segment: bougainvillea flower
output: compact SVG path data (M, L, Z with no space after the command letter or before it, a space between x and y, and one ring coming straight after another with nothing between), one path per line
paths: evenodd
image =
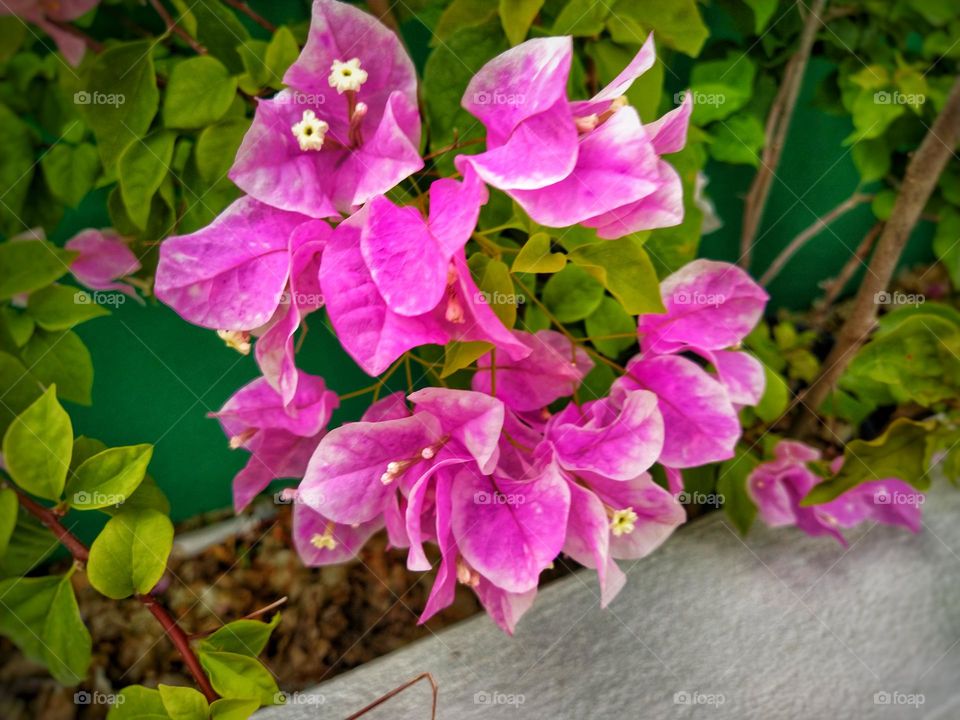
M341 563L353 558L372 535L384 526L383 520L379 519L355 525L337 523L322 516L298 498L295 494L291 494L291 500L294 504L292 535L295 547L304 564L312 567Z
M425 222L413 208L397 206L385 198L377 197L348 219L338 225L324 253L320 269L320 281L331 322L344 348L368 374L378 375L407 350L425 344L445 344L451 341L490 341L512 358L528 355L531 349L508 331L486 303L471 277L463 249L472 231L481 206L486 200L486 191L475 174L468 172L463 182L440 180L431 185L429 217Z
M233 481L234 506L237 512L242 511L273 479L302 476L309 460L324 433L333 411L339 404L338 396L327 388L322 378L300 372L292 402L286 405L278 392L263 378L256 379L236 392L218 412L212 414L220 423L233 448L243 448L252 454L250 460Z
M673 468L687 468L728 459L733 456L735 445L740 436L741 430L737 412L724 385L693 361L677 355L645 356L640 354L628 363L626 374L616 380L611 390L612 397L638 389L647 390L656 395L658 407L663 419L664 440L659 462Z
M686 349L717 351L737 346L753 329L761 318L769 296L743 269L729 263L697 259L661 281L661 295L665 308L665 313L642 315L638 317L638 330L642 349L648 353L664 354Z
M270 100L259 100L253 123L243 140L229 176L246 193L275 207L319 218L351 213L357 206L390 189L424 165L419 155L420 128L415 70L398 37L373 16L349 4L330 0L314 0L311 24L306 45L297 61L288 69L282 80L287 87Z
M504 191L520 204L535 221L548 226L560 227L583 223L598 228L599 236L612 239L635 231L677 224L683 219L682 195L678 176L658 155L682 149L690 110L688 102L657 123L645 127L634 109L626 105L624 96L634 79L651 67L655 59L652 35L626 69L607 87L587 102L571 102L565 97L573 50L571 37L536 38L521 44L492 59L471 79L461 105L484 123L487 130L487 150L481 154L457 156L457 168L472 167L485 182Z
M486 354L477 360L477 370L472 379L472 388L477 391L495 395L514 411L523 412L541 409L558 399L572 395L594 365L587 352L559 332L548 330L542 330L532 334L520 331L513 331L513 335L531 349L530 354L518 361L498 353L496 357L495 368L491 371L492 355ZM492 391L492 372L496 373L496 393Z
M295 390L296 373L293 364L293 336L304 315L322 306L322 297L316 279L318 259L332 231L327 224L299 214L276 209L247 196L234 202L208 226L192 234L168 238L161 246L155 286L156 296L191 323L218 330L227 341L248 352L250 333L264 333L262 348L257 348L257 358L266 379L289 403Z
M748 493L758 509L759 518L772 527L795 526L811 536L830 535L846 546L846 541L839 529L852 527L868 519L883 524L902 526L919 533L924 495L902 480L894 478L880 479L859 484L827 503L804 507L799 504L813 487L824 480L807 465L821 458L818 450L795 441L780 441L774 450L774 460L758 465L750 475L747 484Z
M79 253L70 265L71 272L80 283L93 290L104 291L119 291L136 299L141 300L132 286L119 280L138 271L141 265L136 256L122 238L111 230L87 229L77 234L65 243L65 249Z
M48 0L5 0L0 6L0 16L13 15L40 28L51 37L68 63L73 66L79 65L86 51L86 44L83 38L62 28L59 24L72 22L88 12L98 5L101 0L57 0L52 2Z

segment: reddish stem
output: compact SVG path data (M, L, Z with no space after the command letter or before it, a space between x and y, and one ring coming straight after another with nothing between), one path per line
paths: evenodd
M165 23L168 31L178 36L194 50L197 54L204 55L208 53L207 48L195 40L187 31L180 27L159 0L149 0L150 4Z
M179 652L198 685L209 702L215 701L219 697L212 687L189 643L189 638L155 596L138 594L134 596L157 618L170 640ZM85 565L89 559L89 549L61 523L59 516L51 509L39 504L11 483L6 483L17 495L21 506L38 520L53 533L61 544L68 549L76 562Z
M244 14L254 22L258 24L272 34L277 31L277 27L252 9L247 3L240 0L224 0L226 4L234 8Z

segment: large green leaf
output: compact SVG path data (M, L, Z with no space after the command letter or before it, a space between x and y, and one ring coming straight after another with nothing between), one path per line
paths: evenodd
M233 101L237 88L237 79L231 76L225 66L215 58L208 56L198 56L178 63L172 71L166 91L163 108L163 120L166 127L188 129L201 128L216 122L224 116Z
M76 207L93 187L99 173L100 165L99 155L95 146L89 143L82 143L74 147L61 142L50 149L41 159L41 165L47 185L54 197L71 207Z
M566 265L566 256L561 252L551 252L551 239L547 233L539 232L531 235L515 257L511 268L512 272L531 273L554 273L563 269Z
M591 0L569 0L558 16L550 33L552 35L595 36L601 32L607 18L611 13L611 9L608 3Z
M110 520L91 546L87 572L91 585L102 594L114 599L122 599L135 593L146 594L155 586L163 574L173 542L173 527L168 517L156 510L124 510Z
M911 400L925 406L960 395L960 326L937 315L920 313L909 317L891 330L873 339L861 349L848 368L844 382L849 383L862 378L887 385L895 396Z
M848 490L864 482L894 478L900 479L921 490L926 490L931 483L925 468L926 439L936 426L934 421L917 422L906 418L897 418L881 436L869 441L857 439L848 443L844 450L844 462L839 472L832 478L815 486L800 504L806 506L829 502Z
M10 108L0 102L0 180L3 196L3 202L0 206L0 231L8 235L24 230L23 223L20 219L25 201L27 198L34 173L34 159L33 144L29 128L17 116Z
M480 295L478 299L488 305L507 328L512 328L516 321L518 298L515 292L509 269L502 261L491 259L479 253L472 256L468 263L477 285Z
M569 259L586 270L619 300L624 309L631 314L665 312L660 294L657 274L641 240L636 236L628 236L615 241L602 241L578 247L569 254Z
M279 690L273 677L267 669L255 658L245 654L217 651L207 651L200 647L199 658L202 666L207 673L214 689L224 698L256 699L262 704L269 705L276 702Z
M55 387L51 386L45 393L18 416L9 427L3 439L3 455L7 471L15 482L23 489L39 497L58 501L63 491L71 456L73 441L72 425L69 417L57 400Z
M615 358L624 350L632 345L637 341L635 320L630 314L626 312L617 300L605 296L597 309L585 319L586 330L595 348L608 357Z
M504 31L512 45L516 45L524 41L531 26L538 13L544 4L545 0L499 0L499 14Z
M138 140L146 134L158 109L159 97L152 56L154 43L151 39L115 45L96 56L86 75L84 89L77 94L85 120L94 132L104 167L111 171L121 153L130 143Z
M108 720L172 720L165 707L162 696L158 690L138 685L127 686L122 690L117 701L112 705L108 714Z
M67 484L65 492L68 501L74 509L83 510L96 509L125 503L133 494L143 480L153 452L153 446L148 444L113 448L105 450L83 461L77 468Z
M611 15L631 18L647 29L654 32L657 41L693 57L699 54L709 34L708 30L701 17L695 0L673 0L669 2L626 0L620 0L613 7Z
M694 123L701 125L727 117L737 110L745 106L752 95L755 72L755 62L741 52L731 52L723 59L696 63L691 73L691 90L694 94L694 101L692 119Z
M543 290L543 302L560 323L569 323L585 319L599 307L604 297L604 286L588 271L577 265L569 265L548 279Z
M119 185L128 217L141 230L146 229L150 213L152 199L170 170L176 136L173 132L159 131L153 133L141 141L129 144L119 158L118 167Z
M243 138L250 126L250 121L246 119L229 119L206 128L200 133L194 151L196 167L203 181L212 185L224 180L234 160Z
M254 658L261 653L266 645L272 632L280 622L280 614L276 613L269 622L246 619L238 620L225 625L206 638L201 641L200 646L205 652L229 652L249 655Z
M13 578L0 582L0 633L10 638L30 658L45 665L57 680L66 685L74 685L85 677L90 662L92 643L90 635L81 618L75 595L68 575L31 578Z
M69 271L69 265L76 253L64 251L43 240L32 240L0 243L0 300L5 300L22 293L28 293L48 285Z
M164 709L172 720L206 720L209 716L209 706L203 694L192 687L174 686L159 684L158 689Z
M43 330L54 331L67 330L76 325L97 317L109 315L109 311L93 301L89 294L74 287L59 285L51 285L30 294L27 304L26 312Z
M59 397L81 404L90 405L93 376L93 367L89 351L76 333L69 331L50 332L37 330L22 351L23 360L34 377L45 385L56 384Z

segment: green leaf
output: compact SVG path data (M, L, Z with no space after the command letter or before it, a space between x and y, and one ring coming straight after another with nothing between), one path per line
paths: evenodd
M440 374L440 378L446 378L456 372L469 366L479 358L492 350L495 346L489 342L479 341L470 341L464 342L454 341L447 344L444 349L444 364Z
M0 300L7 300L15 295L31 292L48 285L68 272L70 263L76 254L64 251L42 240L0 242Z
M754 15L754 33L760 36L779 5L778 0L744 0L746 4L750 7Z
M891 330L867 343L858 353L847 369L846 375L853 379L864 377L870 380L888 385L897 394L927 407L937 402L960 396L960 327L937 315L916 314L909 317Z
M692 117L694 123L701 126L713 121L725 118L746 105L752 95L755 72L755 62L742 53L731 52L723 59L697 63L691 73L691 90L694 94L694 102Z
M206 720L209 716L209 705L203 694L191 687L173 686L158 683L158 690L163 706L171 720Z
M243 619L228 623L200 642L201 648L207 652L229 652L248 655L252 657L258 656L264 649L272 632L277 626L280 620L280 614L276 613L270 622L265 622L247 619Z
M560 323L569 323L585 319L599 307L604 297L603 285L592 275L578 265L570 265L548 279L543 289L543 302Z
M480 295L479 301L486 303L507 328L513 328L516 319L518 301L508 267L500 260L488 259L485 255L475 254L470 259L468 263L472 274L474 274Z
M50 332L38 330L23 349L22 353L23 359L35 379L46 385L56 385L60 398L82 404L89 405L91 401L91 393L93 378L93 369L89 351L77 335L71 331Z
M0 338L2 338L5 330L16 348L20 348L29 340L36 328L36 324L31 316L10 306L10 305L0 307ZM0 339L0 345L5 345L10 350L10 346L4 339Z
M434 37L431 41L431 47L442 46L442 42L459 30L484 24L496 17L498 13L498 0L454 0L442 13L433 32Z
M74 287L58 285L51 285L29 294L26 312L35 320L36 324L45 330L52 331L67 330L76 325L101 316L109 315L109 311L94 302L89 294Z
M26 491L39 497L51 500L58 500L62 494L72 451L73 437L70 419L57 400L55 387L49 387L42 396L21 413L8 429L3 440L3 454L7 471L15 482Z
M113 448L105 450L85 460L79 465L67 484L65 494L72 507L78 510L91 510L125 503L133 494L143 480L153 452L153 446L148 444Z
M778 373L764 363L765 385L764 393L759 403L754 407L754 411L761 420L767 423L773 423L779 420L787 409L790 391L785 379Z
M259 700L227 698L222 698L212 703L210 707L212 720L247 720L260 706Z
M28 512L22 509L18 510L16 526L7 546L6 554L0 557L0 577L22 577L41 567L60 545L51 541L50 531Z
M166 91L163 108L163 120L166 127L185 129L201 128L218 121L229 109L237 89L237 79L231 76L225 66L214 57L198 56L184 61L176 65L171 73Z
M164 493L149 474L144 479L139 486L127 500L118 508L111 506L102 508L103 512L110 515L116 515L123 511L148 509L157 511L165 515L169 515L170 511L169 501Z
M611 15L624 15L633 19L645 28L653 31L657 41L693 57L698 56L710 32L700 15L696 0L672 0L668 2L638 2L634 0L620 0L614 5Z
M720 161L735 164L746 164L756 167L760 160L759 153L765 142L765 136L763 124L756 116L746 113L738 113L725 120L721 120L717 126L713 126L713 135L709 150L713 158Z
M592 36L599 34L603 29L604 23L611 11L610 6L606 3L589 0L569 0L557 18L550 33L552 35Z
M752 525L756 515L757 509L747 492L747 480L749 475L759 463L758 459L748 451L743 448L737 447L734 458L720 464L717 486L717 493L723 497L724 512L742 535L746 535Z
M59 682L65 685L75 685L85 677L90 663L92 643L90 635L81 618L74 591L68 575L32 578L13 578L0 582L0 633L8 637L31 659L43 664Z
M569 259L586 270L614 295L628 313L633 314L664 312L657 275L641 240L636 236L628 236L615 241L602 241L578 247L569 254Z
M871 208L874 214L877 219L886 222L890 217L897 198L897 193L893 190L888 188L878 191L871 202Z
M208 675L215 691L225 698L257 699L262 705L270 705L276 701L279 690L272 675L257 659L249 656L230 652L206 651L201 648L199 652L199 658L202 666Z
M231 119L205 128L199 135L194 151L196 166L201 178L207 183L211 185L224 180L234 160L243 138L250 126L250 121L246 119Z
M933 250L939 260L944 266L947 271L954 289L960 289L960 211L947 205L941 213L933 241Z
M610 367L603 363L596 363L593 369L587 375L582 382L577 394L582 400L593 400L605 397L609 394L610 388L615 379L615 375Z
M42 389L39 384L28 372L21 362L10 354L0 352L0 387L3 393L3 402L0 402L0 432L5 432L16 416L30 405L41 393Z
M633 317L625 311L615 299L605 296L598 307L585 321L586 331L596 349L610 358L615 358L625 349L636 343L636 323ZM605 337L614 335L627 335L627 337Z
M139 685L131 685L122 690L116 702L112 705L108 714L108 720L170 720L170 716L165 708L160 691Z
M88 126L93 130L104 168L112 171L121 153L130 143L140 139L146 134L158 109L159 97L152 57L154 43L152 39L116 45L97 55L87 73L83 90L75 95Z
M13 533L17 523L19 505L16 493L11 488L0 488L0 559L6 554L10 539Z
M141 141L131 143L122 153L118 162L118 172L121 194L129 219L141 230L146 229L151 209L151 201L170 169L176 135L168 131L157 131Z
M566 256L561 252L551 252L551 240L548 234L540 232L531 235L515 258L511 268L512 272L553 273L560 271L566 266Z
M240 73L243 69L243 64L236 48L249 40L250 34L235 12L224 6L220 0L173 0L173 5L179 11L173 15L178 18L178 23L183 23L188 32L207 48L210 54L227 66L231 73Z
M435 150L450 144L456 132L461 141L483 137L483 127L459 105L468 83L479 69L491 58L506 50L508 46L499 23L495 18L481 25L461 28L429 54L424 70L423 89L430 129L430 147ZM448 162L452 168L452 158L443 157Z
M924 466L926 437L935 429L935 421L916 422L907 418L897 418L881 436L869 441L857 439L847 444L844 450L844 462L840 470L834 477L815 486L801 502L801 507L827 503L861 483L890 478L898 478L921 490L926 490L931 483Z
M851 147L851 156L861 178L861 183L869 183L883 178L890 172L892 150L883 137L870 140L862 140Z
M33 142L28 126L20 120L14 112L5 105L0 104L0 184L3 194L3 202L0 206L0 230L8 236L23 230L23 224L20 219L24 205L29 193L35 170ZM2 287L4 273L0 272L0 287Z
M102 594L113 599L122 599L135 593L144 594L149 592L162 577L173 542L173 527L168 517L154 510L125 510L112 517L91 546L87 572L91 585Z
M89 143L83 143L75 147L60 142L42 156L40 162L47 185L54 197L71 207L76 207L93 187L99 174L100 162L96 147Z
M267 46L265 57L265 64L270 76L266 84L275 89L279 89L283 87L282 79L287 70L297 59L300 53L300 48L291 30L282 25L274 34Z
M516 45L524 41L535 18L544 4L545 0L499 0L499 12L501 23L511 45Z

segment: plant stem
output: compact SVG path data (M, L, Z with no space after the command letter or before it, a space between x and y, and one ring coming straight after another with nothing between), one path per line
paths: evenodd
M253 21L271 33L276 32L277 28L276 26L264 18L251 8L247 3L240 0L223 0L226 4L234 8L244 14Z
M838 335L836 343L823 364L821 373L797 402L803 401L803 407L792 428L795 437L800 438L812 429L816 419L816 411L873 328L877 313L876 294L887 289L901 254L920 216L960 138L960 76L955 81L944 106L909 162L904 179L890 216L880 235L865 277L857 293L852 311Z
M836 277L824 284L825 293L823 298L818 304L814 324L817 328L822 325L830 309L844 288L859 268L864 263L883 227L883 222L877 222L870 230Z
M190 35L187 31L180 27L164 6L160 0L149 0L150 4L165 23L168 32L172 33L177 35L199 55L204 55L208 53L207 49Z
M447 146L430 153L423 158L424 161L430 160L453 150L485 142L486 138L475 138L469 140L461 141L457 140Z
M766 145L763 150L759 169L746 196L740 246L740 265L748 270L752 254L752 249L784 145L787 133L800 91L806 68L825 5L827 0L814 0L806 17L797 51L788 62L779 90L772 104L765 128Z
M210 703L219 697L212 687L189 643L189 638L183 630L155 596L138 594L134 596L157 618L170 640L179 652L197 684ZM4 483L16 492L21 506L52 532L60 543L69 550L76 563L86 565L89 559L89 549L61 523L60 518L52 510L41 505L33 500L12 483Z
M759 284L766 286L778 275L783 268L802 247L835 220L848 212L862 203L872 199L872 195L855 193L801 232L783 249L760 278Z

